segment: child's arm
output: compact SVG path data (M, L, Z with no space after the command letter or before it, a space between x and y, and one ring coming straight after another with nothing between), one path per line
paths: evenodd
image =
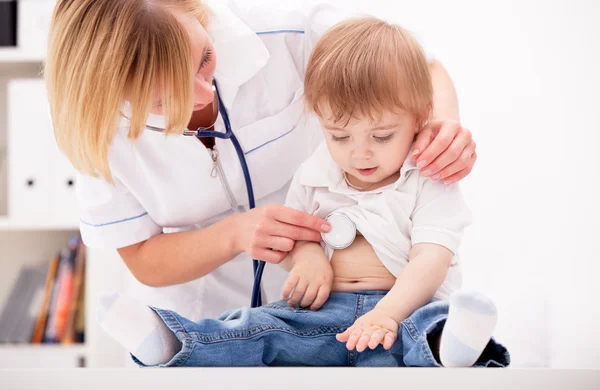
M399 324L408 317L417 309L429 303L444 281L453 258L453 253L443 246L429 243L415 244L411 249L408 264L399 275L393 287L383 299L377 304L375 308L387 314Z
M370 311L356 320L354 324L344 332L337 336L338 341L346 343L349 350L356 348L359 353L363 351L368 347L373 349L382 343L385 349L390 349L396 340L400 323L407 318L417 309L430 302L433 296L443 283L453 258L453 253L441 245L426 243L413 245L410 252L408 264L400 273L393 287L379 303Z
M297 241L295 244L293 249L289 252L287 257L279 264L285 271L290 272L293 268L296 263L312 257L316 259L320 258L327 259L323 250L320 244L314 242L308 241Z
M317 310L324 304L328 297L333 283L333 271L326 255L319 243L305 241L296 241L293 248L279 265L290 273L282 292L282 298L288 301L289 306L309 307L313 310ZM296 173L291 184L286 199L285 206L299 210L310 214L314 211L311 207L312 201L312 188L303 186L300 179L305 168L303 164Z
M330 294L333 282L333 270L321 246L317 243L305 241L298 241L285 260L280 263L281 267L290 273L282 292L282 298L287 299L290 306L310 307L311 310L318 310L325 302Z

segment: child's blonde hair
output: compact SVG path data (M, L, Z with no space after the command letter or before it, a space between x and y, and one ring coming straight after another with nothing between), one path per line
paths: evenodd
M48 53L44 71L56 141L61 150L79 171L95 176L101 176L112 183L108 160L108 148L114 138L121 108L126 97L132 107L129 139L136 139L141 135L154 100L161 98L167 122L166 133L180 133L187 126L193 107L193 77L191 48L187 33L169 10L176 9L196 18L203 26L207 25L209 12L200 0L58 0L54 12L50 31Z
M419 129L428 118L433 106L433 91L428 63L422 48L413 36L402 28L371 17L364 17L341 22L324 34L317 43L310 56L305 77L305 99L307 110L322 116L322 107L328 107L335 122L347 122L353 118L368 116L371 121L379 121L384 111L406 111L415 115Z

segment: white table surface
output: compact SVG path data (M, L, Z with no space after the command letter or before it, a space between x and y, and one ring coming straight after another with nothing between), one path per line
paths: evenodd
M0 390L25 389L63 390L70 389L132 389L152 389L171 390L181 386L195 390L214 389L222 390L231 389L289 390L294 389L359 389L363 390L394 389L411 390L416 389L459 390L478 389L488 390L497 389L568 389L600 389L600 370L515 369L447 369L425 368L193 368L142 369L127 369L13 370L0 370Z

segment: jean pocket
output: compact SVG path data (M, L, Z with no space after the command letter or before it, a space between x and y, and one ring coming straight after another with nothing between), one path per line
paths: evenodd
M309 309L311 308L304 308L296 306L289 306L287 301L283 300L273 302L262 307L265 309L268 309L288 312L301 313L310 313L313 311Z

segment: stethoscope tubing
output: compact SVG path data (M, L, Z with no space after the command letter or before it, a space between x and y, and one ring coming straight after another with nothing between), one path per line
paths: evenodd
M223 120L225 127L225 133L209 130L201 129L193 131L189 130L184 131L183 136L194 136L200 138L212 138L227 139L231 140L241 165L246 185L248 200L250 210L255 208L255 200L252 182L248 166L243 149L232 130L228 114L219 94L216 80L213 79L214 87L218 102L218 108ZM253 265L254 279L251 300L251 308L262 306L261 281L265 265L264 261L253 259ZM164 129L152 126L146 125L146 128L163 133Z

